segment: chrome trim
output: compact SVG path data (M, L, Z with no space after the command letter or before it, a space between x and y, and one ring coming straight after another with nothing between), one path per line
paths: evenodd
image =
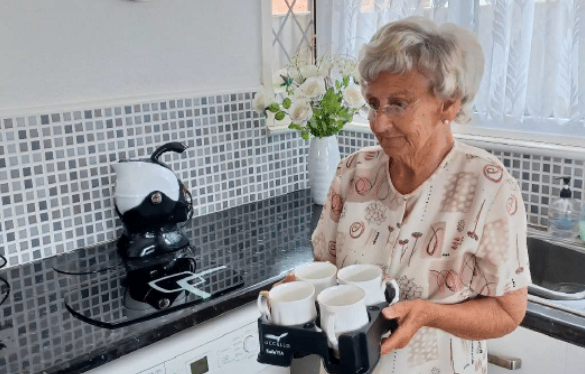
M522 361L518 358L510 358L494 354L488 353L488 362L499 367L509 370L517 370L521 368Z
M538 296L548 299L555 300L581 300L585 299L585 291L577 293L567 293L551 290L534 284L530 284L528 288L529 293Z
M552 238L548 232L546 231L537 230L531 227L528 227L527 232L527 237L533 238L544 241L554 245L559 246L579 252L585 254L585 248L583 240L578 238L570 239L562 239Z

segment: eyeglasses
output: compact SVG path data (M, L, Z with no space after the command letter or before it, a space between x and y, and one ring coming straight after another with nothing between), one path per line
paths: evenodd
M403 100L397 100L391 103L385 105L380 108L378 108L376 104L369 103L365 104L368 111L368 119L371 120L375 119L380 112L381 112L390 118L399 118L415 106L420 100L418 99L410 103Z

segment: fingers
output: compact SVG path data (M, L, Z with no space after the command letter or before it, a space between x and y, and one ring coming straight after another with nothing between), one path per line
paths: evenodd
M288 273L283 280L277 282L271 287L273 288L279 285L289 282L295 281L296 279L294 272L295 271L292 271Z
M396 330L387 338L382 341L381 348L381 354L384 355L392 352L393 350L405 348L409 343L416 331L418 331L411 326L404 324Z
M294 271L292 271L288 273L284 280L285 284L287 282L295 281L296 279Z
M387 307L382 310L383 316L387 319L396 319L398 324L398 328L392 332L390 336L382 341L381 348L381 355L387 354L396 349L401 349L406 347L412 338L414 334L418 331L419 327L416 323L411 311L413 304L407 301L403 301Z
M403 318L409 313L410 309L410 303L407 301L401 301L394 304L383 309L382 312L383 316L387 319L396 319L399 321Z

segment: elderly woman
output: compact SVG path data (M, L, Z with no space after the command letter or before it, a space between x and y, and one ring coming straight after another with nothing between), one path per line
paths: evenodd
M483 72L483 52L472 34L453 25L438 27L432 22L421 18L409 18L383 26L363 48L359 68L364 96L370 108L369 123L380 145L365 148L342 160L332 184L317 227L312 237L316 260L332 261L339 267L362 263L376 264L399 283L401 301L383 310L384 317L397 319L399 328L381 344L382 358L374 373L386 374L427 373L485 373L487 369L486 339L500 337L513 331L524 317L527 301L527 286L530 282L526 244L526 226L524 206L517 183L497 158L482 150L454 141L449 123L466 121Z

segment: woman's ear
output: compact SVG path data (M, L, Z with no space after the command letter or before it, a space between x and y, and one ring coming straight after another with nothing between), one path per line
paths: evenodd
M439 117L443 123L445 121L451 122L455 119L461 107L461 101L460 97L455 99L449 99L443 100L440 110Z

